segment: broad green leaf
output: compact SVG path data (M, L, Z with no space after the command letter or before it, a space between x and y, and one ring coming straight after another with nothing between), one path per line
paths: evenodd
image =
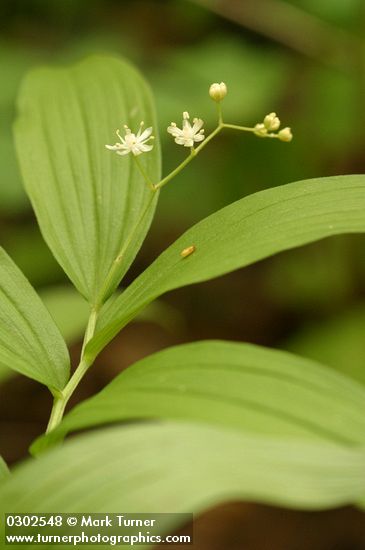
M365 389L360 385L328 368L291 354L246 344L218 341L207 341L174 347L152 355L138 362L118 376L98 394L75 407L64 419L60 427L34 445L31 451L38 452L70 431L113 422L149 418L178 419L201 421L238 428L246 432L263 433L278 436L291 436L350 444L365 444Z
M173 512L193 512L195 515L222 502L244 500L263 502L289 507L315 510L356 503L365 495L365 449L318 442L304 442L299 439L278 439L245 435L241 431L196 424L172 422L111 428L77 438L35 460L29 460L13 471L11 476L0 489L0 513L44 512L126 512L130 513ZM164 527L168 530L177 526L167 522Z
M41 300L27 280L3 249L0 249L0 364L4 367L8 367L53 388L62 389L67 381L70 367L68 353L64 340L50 315Z
M106 307L99 324L98 332L88 345L87 350L90 360L146 305L165 292L190 284L207 280L253 263L276 253L336 234L365 232L365 176L358 175L306 180L263 191L239 200L208 217L191 228L157 258L127 289L119 298L113 301L110 307ZM196 252L183 259L179 253L193 244Z
M9 475L9 471L7 466L5 462L1 456L0 457L0 482L1 482Z
M39 294L55 322L67 344L72 344L82 337L86 326L89 314L89 307L87 303L77 291L71 286L55 286L42 291ZM0 384L16 374L12 369L4 365L0 364Z
M22 86L18 102L19 114L15 126L16 145L26 189L36 213L42 233L51 250L78 290L94 305L113 291L132 262L150 225L157 199L157 193L152 196L131 155L121 157L105 148L105 144L113 144L116 140L115 129L127 123L134 132L142 120L158 134L151 93L143 79L130 65L116 58L104 57L92 57L70 68L40 68L29 73ZM153 181L158 181L160 173L159 141L155 139L154 150L140 157L140 161ZM113 277L109 273L113 266ZM122 258L118 255L123 248Z

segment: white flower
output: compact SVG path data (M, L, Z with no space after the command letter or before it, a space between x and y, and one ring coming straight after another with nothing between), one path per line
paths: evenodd
M204 129L202 129L203 124L203 120L196 118L193 119L193 125L192 127L189 121L189 115L188 111L183 113L182 129L176 127L176 123L172 122L170 126L167 128L167 132L171 134L175 138L175 142L186 147L193 147L195 142L199 142L204 140Z
M105 145L106 148L115 152L120 155L126 155L130 153L136 156L142 153L147 152L152 150L153 146L146 143L155 137L151 135L152 133L152 127L147 128L142 132L143 124L144 126L143 120L140 124L140 127L136 135L132 133L128 126L124 125L125 131L125 135L123 138L120 134L119 130L115 131L120 141L114 144L116 145Z

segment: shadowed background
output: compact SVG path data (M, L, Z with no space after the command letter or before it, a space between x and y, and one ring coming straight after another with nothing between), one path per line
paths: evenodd
M364 172L365 92L364 53L365 6L363 0L177 0L165 1L70 0L1 0L0 7L0 156L1 160L0 201L1 243L39 291L60 324L77 360L87 310L67 286L68 282L42 240L20 181L10 129L15 115L15 99L21 78L29 68L40 63L68 63L91 53L113 52L131 59L150 81L156 98L163 151L164 174L184 158L184 149L174 144L165 129L172 120L179 124L184 110L204 119L207 130L215 126L215 108L206 91L212 82L224 80L230 90L223 104L226 122L253 125L271 111L277 111L284 124L293 128L294 139L291 145L227 131L210 144L189 167L164 189L149 236L123 284L127 284L189 226L216 210L252 192L297 180L328 175ZM351 236L333 238L280 255L214 281L171 292L123 331L100 357L92 373L87 376L71 404L99 390L116 374L140 357L172 344L212 337L252 342L291 350L334 367L365 383L365 258L363 237ZM196 549L356 550L365 548L364 515L351 509L322 513L301 513L248 504L230 504L203 515L196 523ZM0 452L10 464L26 456L28 444L44 429L51 403L47 390L30 380L0 371Z

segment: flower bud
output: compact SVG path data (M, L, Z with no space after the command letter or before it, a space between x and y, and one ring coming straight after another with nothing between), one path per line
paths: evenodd
M255 135L259 137L266 137L268 132L267 129L263 123L259 123L255 125L254 130Z
M289 142L292 141L293 137L293 135L290 128L288 127L287 127L283 129L278 133L278 137L281 141L285 142Z
M227 93L227 87L225 83L221 82L220 84L216 83L214 83L210 86L209 90L209 94L212 99L217 102L219 102L223 100Z
M275 112L272 112L265 117L263 122L265 127L269 131L275 131L279 129L280 125L280 120L277 116Z

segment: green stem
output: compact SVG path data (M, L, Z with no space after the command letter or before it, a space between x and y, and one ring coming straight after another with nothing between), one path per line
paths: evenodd
M80 362L78 366L65 387L61 392L57 392L54 397L54 401L51 413L46 432L48 433L57 427L62 420L66 405L83 377L91 365L91 363L87 361L84 355L85 348L87 344L94 335L98 313L98 309L93 308L90 314L84 338Z
M65 410L66 403L63 396L55 396L51 413L49 421L47 426L46 433L48 433L54 429L61 421Z
M220 125L224 125L223 124L222 106L220 100L219 102L217 102L218 121L219 126Z
M98 307L97 309L96 307L91 310L87 326L84 337L82 349L81 353L81 357L83 357L85 349L85 348L87 344L93 336L95 331L98 314Z
M238 125L224 123L221 125L225 128L237 130L242 131L250 132L254 132L255 130L255 128L242 126Z
M155 190L155 186L154 185L137 156L133 155L133 157L135 161L137 166L146 182L149 188L153 191Z
M156 188L154 189L159 189L165 185L174 177L194 158L196 154L196 150L192 150L189 155L190 156L186 157L184 161L182 162L169 174L154 186Z

